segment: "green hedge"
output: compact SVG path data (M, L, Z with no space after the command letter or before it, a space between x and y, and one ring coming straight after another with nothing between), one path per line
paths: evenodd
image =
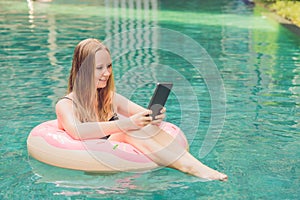
M293 23L300 27L300 0L256 0L256 2L258 2L265 3L268 8L275 12L279 15L289 20Z
M300 0L258 0L261 2L273 3L281 1L283 1L287 2L287 1L291 2L300 1Z

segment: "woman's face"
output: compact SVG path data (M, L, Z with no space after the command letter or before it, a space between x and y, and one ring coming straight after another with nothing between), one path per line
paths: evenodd
M112 63L110 55L106 50L99 50L101 51L97 51L95 55L95 73L96 87L98 88L102 88L106 87L107 83L108 80L112 72Z

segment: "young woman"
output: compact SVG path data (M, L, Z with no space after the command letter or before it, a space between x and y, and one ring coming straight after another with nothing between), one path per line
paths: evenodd
M159 165L171 167L198 177L211 180L216 180L227 181L227 176L206 166L194 157L185 149L179 145L173 137L159 128L159 125L165 117L165 108L161 109L161 114L152 119L148 115L152 112L136 104L119 94L115 92L114 80L112 68L112 62L109 51L98 39L87 39L80 42L75 48L68 86L68 94L59 101L56 106L56 111L59 128L66 131L72 138L79 140L101 138L108 138L108 140L123 142L131 144L150 158L154 162ZM118 119L117 113L125 117Z

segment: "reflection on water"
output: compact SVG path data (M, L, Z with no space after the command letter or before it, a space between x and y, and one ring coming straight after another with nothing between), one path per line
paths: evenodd
M148 0L144 1L105 1L105 14L106 12L104 31L105 29L105 44L108 46L112 53L112 57L118 71L115 72L117 80L121 75L133 66L143 66L147 67L152 63L159 63L159 58L156 47L158 40L158 32L154 29L143 29L146 27L153 27L157 26L157 10L158 2L155 0ZM150 67L147 76L155 76L154 72L152 72ZM141 84L144 82L140 82L137 84Z
M69 1L57 0L50 3L43 3L28 1L0 1L1 34L0 62L1 136L0 144L1 160L1 177L0 198L9 199L54 197L74 196L80 198L91 197L126 198L139 194L146 198L179 198L196 199L200 197L216 199L297 199L299 184L299 151L299 91L300 43L299 38L283 28L276 22L269 18L265 10L246 6L240 0L182 1L141 1L135 0L117 1ZM93 175L55 168L50 166L33 164L27 160L26 139L32 127L41 122L55 117L53 106L58 98L64 95L74 47L83 38L94 37L107 41L114 56L114 69L118 91L131 97L142 105L147 105L154 87L148 80L171 80L181 87L174 88L175 93L171 94L168 106L168 119L176 124L182 123L191 144L191 153L197 156L209 128L212 115L212 94L219 98L217 89L211 93L202 73L193 67L193 62L201 62L195 53L195 49L179 41L162 43L174 39L157 28L174 30L186 35L199 43L216 63L226 91L226 121L215 147L202 161L207 164L230 175L230 182L222 185L214 182L202 183L191 177L173 170L165 169L142 174L123 173L104 175ZM184 53L168 51L180 44ZM109 41L117 35L121 37ZM131 96L128 91L136 91Z
M187 188L186 183L195 183L203 181L203 180L188 176L170 169L162 169L144 173L112 173L100 174L86 173L79 171L69 170L55 167L44 164L30 158L30 165L35 175L34 179L36 183L50 183L61 189L55 192L54 195L73 196L84 194L90 189L93 189L98 194L119 194L126 193L131 190L147 191L149 193L156 191L166 190L172 188ZM73 189L81 189L81 191L73 191Z
M43 26L48 27L48 33L47 46L48 50L47 54L46 54L53 69L53 72L46 77L49 78L53 80L54 81L59 82L59 85L64 87L61 87L53 88L53 95L49 95L48 97L52 102L56 102L57 98L64 95L66 91L65 87L67 83L67 79L56 76L64 73L64 66L59 65L56 56L56 51L57 53L59 47L57 44L57 30L56 23L55 14L51 12L40 13L42 9L47 11L51 5L47 3L36 2L31 0L27 0L28 10L29 8L28 15L30 25L29 27L32 33L34 33L38 27L35 23L35 18L41 18L41 17L46 19L46 21L43 25ZM36 14L35 11L39 11Z

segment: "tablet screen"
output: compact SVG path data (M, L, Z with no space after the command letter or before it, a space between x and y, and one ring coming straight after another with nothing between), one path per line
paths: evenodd
M154 117L160 113L160 111L164 106L170 93L170 91L173 85L172 83L158 83L156 87L155 91L147 108L152 110L152 112L151 116Z

